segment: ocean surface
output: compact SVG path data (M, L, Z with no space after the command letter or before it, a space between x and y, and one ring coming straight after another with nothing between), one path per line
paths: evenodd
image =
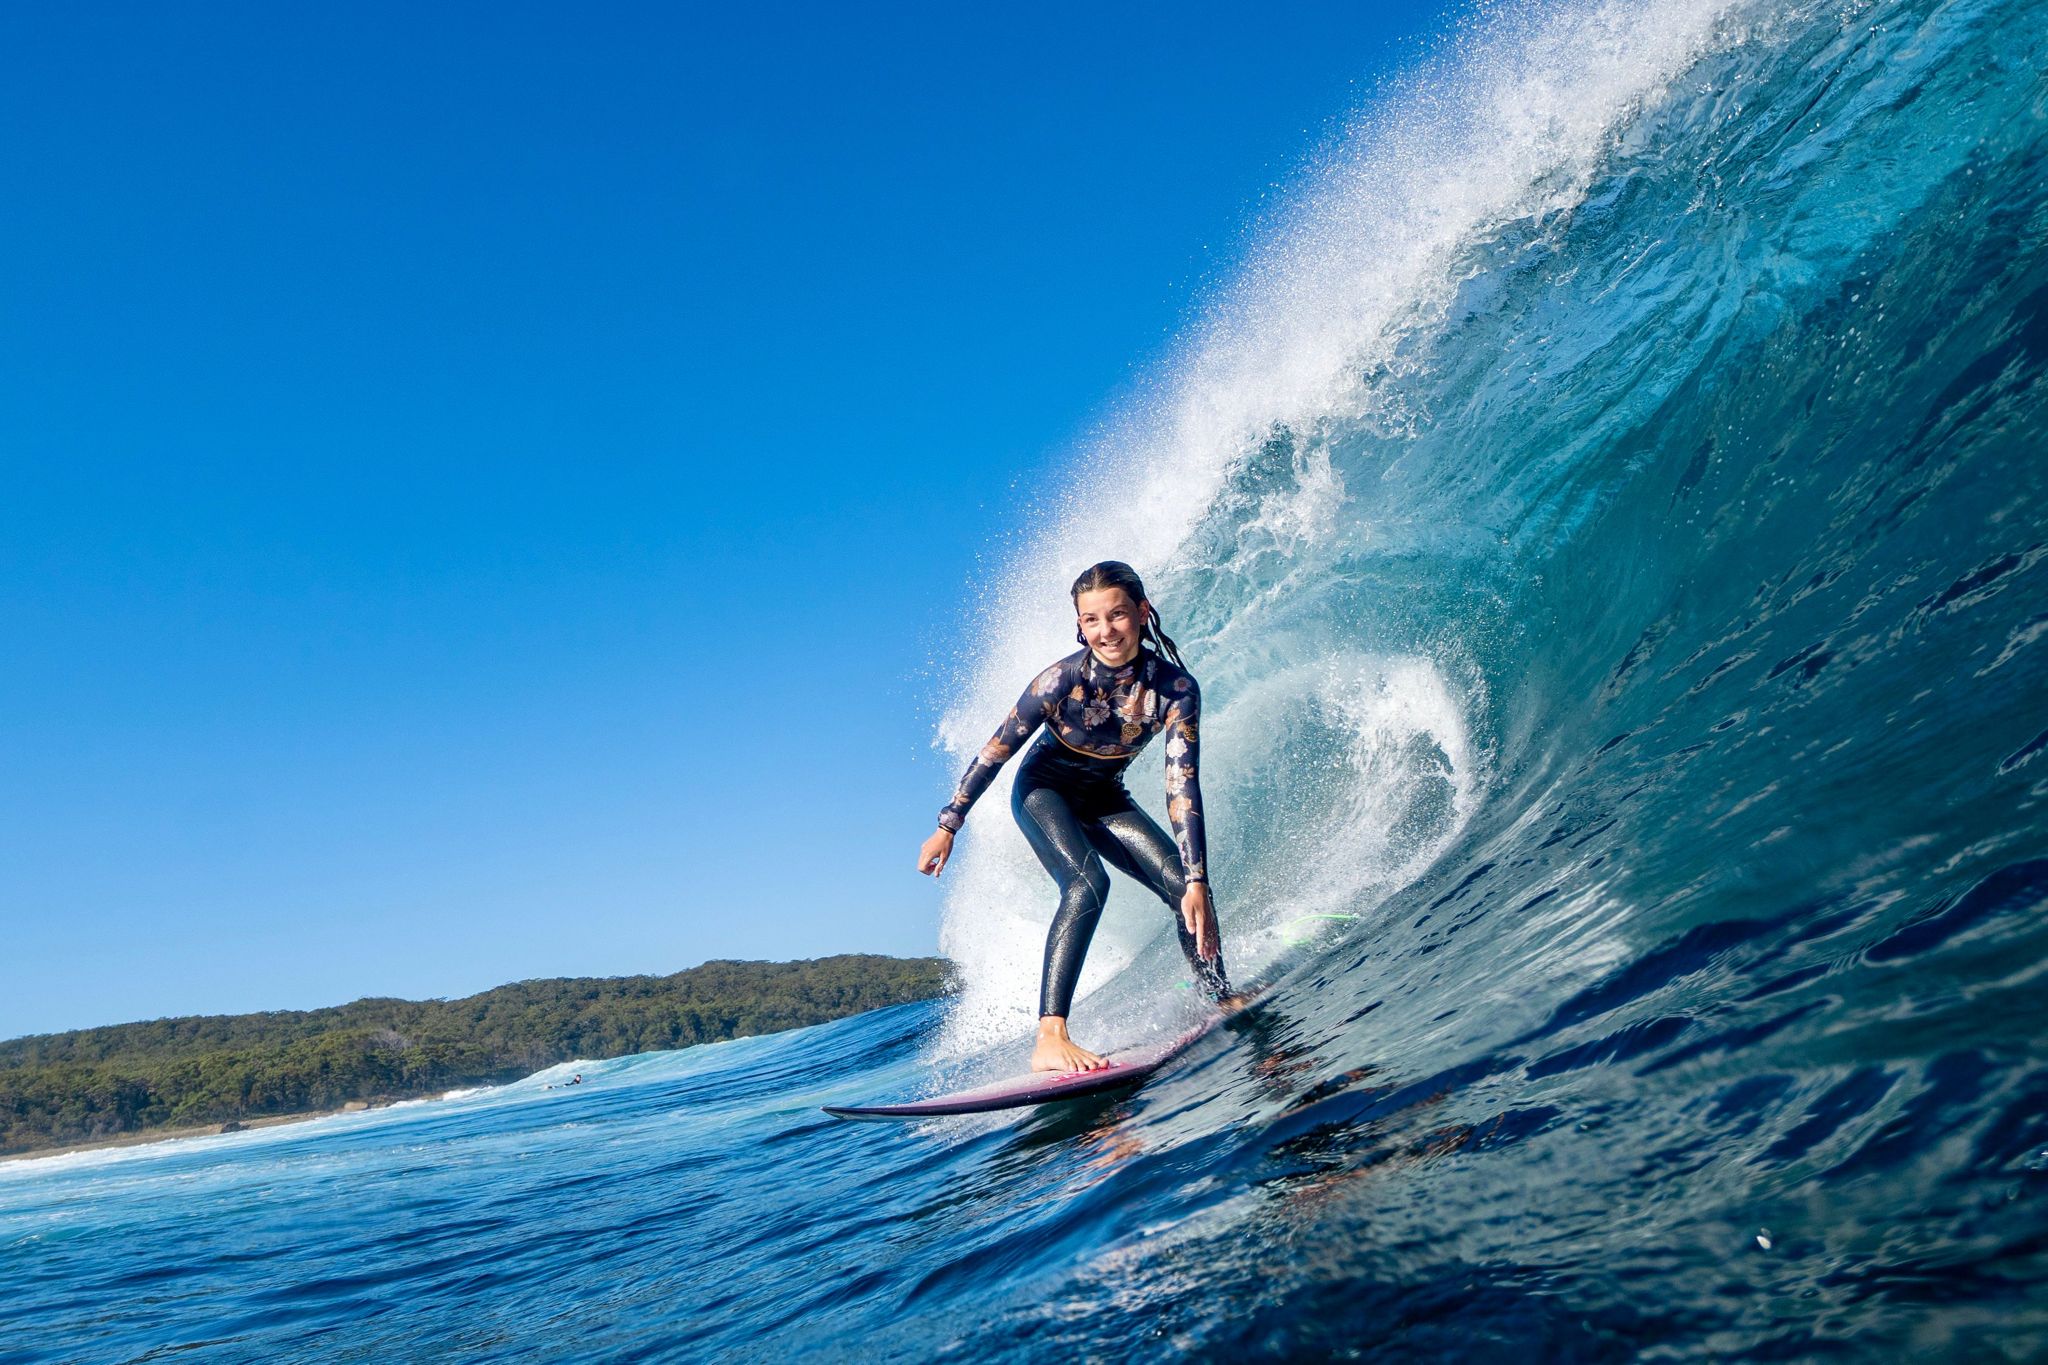
M941 947L962 966L960 995L789 1034L593 1064L451 1099L214 1138L0 1165L0 1361L976 1359L2048 1360L2048 79L2048 7L2020 0L1792 5L1689 2L1490 8L1370 99L1302 168L1174 349L1075 459L1081 496L1044 505L977 610L944 706L933 796L1037 668L1070 647L1065 582L1095 557L1137 562L1205 690L1204 780L1227 951L1264 998L1138 1093L1028 1114L914 1125L844 1125L818 1105L921 1093L1016 1068L1053 897L992 791L951 868ZM1162 909L1124 882L1113 893L1073 1027L1102 1047L1160 1036L1197 1015ZM1131 781L1157 808L1157 755Z

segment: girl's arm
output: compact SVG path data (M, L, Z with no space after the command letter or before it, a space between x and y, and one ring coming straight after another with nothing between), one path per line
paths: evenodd
M1182 860L1185 878L1189 885L1206 884L1206 852L1202 800L1198 774L1198 728L1200 704L1199 686L1188 678L1185 691L1177 693L1169 705L1164 728L1166 739L1164 768L1169 817Z
M1035 678L964 772L952 800L939 812L939 828L956 833L963 825L969 810L1008 759L1023 745L1046 718L1063 685L1063 669L1055 663Z
M1220 937L1206 872L1206 853L1202 801L1198 775L1199 688L1190 677L1169 707L1166 721L1165 776L1169 816L1180 852L1186 885L1180 908L1184 923L1195 940L1197 958L1205 962L1219 961Z

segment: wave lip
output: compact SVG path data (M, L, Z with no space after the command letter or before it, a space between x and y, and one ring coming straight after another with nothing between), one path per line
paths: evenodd
M1085 564L1109 557L1138 562L1204 686L1212 745L1254 716L1235 702L1274 676L1357 644L1334 631L1317 585L1374 536L1359 520L1347 452L1361 436L1398 439L1426 416L1397 378L1418 367L1418 343L1437 334L1471 281L1473 247L1526 224L1558 221L1582 204L1634 120L1710 47L1736 40L1735 5L1519 7L1469 31L1451 51L1400 81L1324 154L1189 338L1098 444L1078 456L1082 471L1067 487L1117 490L1115 498L1080 494L1040 510L1036 528L977 607L963 683L939 725L941 747L962 767L1028 680L1072 633L1065 587ZM957 1045L988 1041L1021 1022L1010 984L1032 978L1043 879L1021 837L994 815L1007 775L989 795L956 860L941 933L942 949L963 965L966 988L956 1020ZM1204 786L1222 806L1249 801L1257 779L1211 760ZM1416 640L1430 666L1459 675L1466 691L1483 689L1459 650ZM1107 955L1126 963L1137 945L1124 941ZM1460 772L1461 811L1477 792ZM1255 744L1236 746L1253 763Z

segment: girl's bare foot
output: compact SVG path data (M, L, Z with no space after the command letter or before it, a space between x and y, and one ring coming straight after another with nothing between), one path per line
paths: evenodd
M1057 1016L1046 1016L1041 1018L1031 1064L1032 1071L1051 1071L1065 1073L1095 1070L1109 1065L1106 1059L1075 1044L1068 1035L1065 1018Z

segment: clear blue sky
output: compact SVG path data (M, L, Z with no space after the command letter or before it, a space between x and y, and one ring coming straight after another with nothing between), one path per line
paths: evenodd
M928 744L964 590L1008 541L1017 491L1056 477L1086 425L1166 346L1262 205L1385 67L1414 57L1444 7L1319 3L1284 6L189 6L17 5L0 12L0 633L0 1036L171 1014L310 1007L372 994L456 996L520 977L670 971L710 958L932 951L939 898L910 865L952 774Z

